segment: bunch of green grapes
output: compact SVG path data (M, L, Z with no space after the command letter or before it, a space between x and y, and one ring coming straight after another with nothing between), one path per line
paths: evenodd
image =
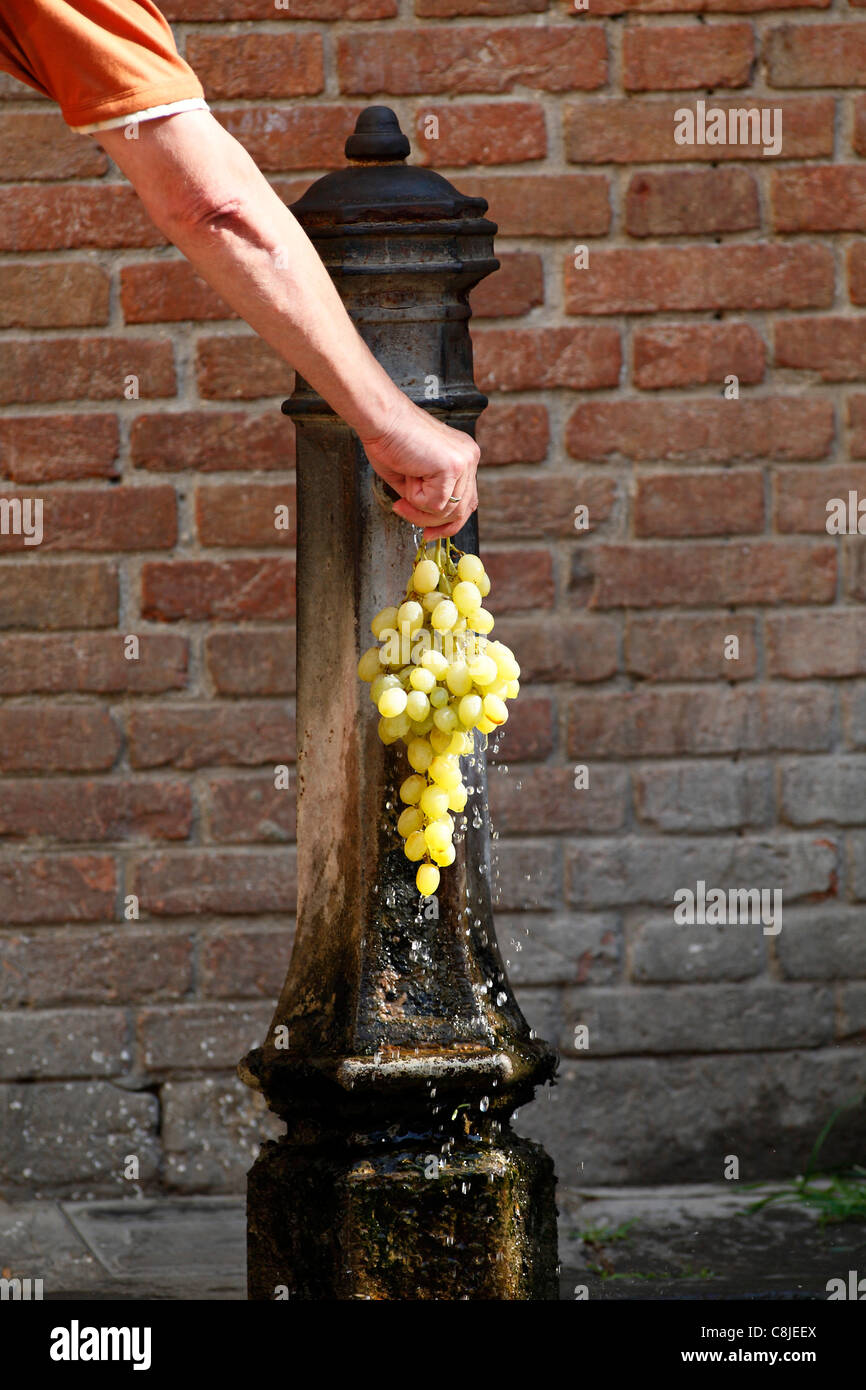
M379 735L385 745L403 740L412 772L402 783L399 796L405 807L397 822L407 859L417 863L416 884L421 896L430 896L438 889L441 870L455 860L453 814L463 813L468 798L459 760L474 751L474 729L488 735L507 721L506 700L518 696L520 668L508 646L488 638L495 621L483 605L491 584L479 557L458 551L449 539L436 542L435 551L420 545L403 604L379 611L370 626L380 644L365 651L358 665L359 678L370 684L370 695L379 712Z

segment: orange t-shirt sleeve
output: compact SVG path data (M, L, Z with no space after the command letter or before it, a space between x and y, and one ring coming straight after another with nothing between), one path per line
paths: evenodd
M55 99L68 126L81 126L131 114L158 105L203 96L203 87L190 66L179 56L169 24L150 0L29 0L3 0L0 9L0 69Z

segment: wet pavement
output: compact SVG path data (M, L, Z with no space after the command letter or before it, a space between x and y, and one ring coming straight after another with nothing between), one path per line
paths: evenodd
M851 1270L866 1278L866 1222L819 1223L817 1215L802 1207L776 1206L748 1214L747 1206L775 1188L769 1183L765 1190L712 1186L563 1190L559 1192L561 1298L668 1300L718 1299L827 1300L827 1280L848 1277ZM73 1202L44 1200L0 1205L0 1276L42 1279L44 1300L243 1300L245 1296L245 1217L242 1197Z

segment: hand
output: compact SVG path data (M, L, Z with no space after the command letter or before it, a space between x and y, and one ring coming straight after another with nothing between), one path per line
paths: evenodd
M401 497L392 509L398 516L424 529L424 540L455 535L478 506L476 472L480 455L480 448L467 433L452 428L417 406L401 393L401 402L388 429L376 437L360 437L371 466Z

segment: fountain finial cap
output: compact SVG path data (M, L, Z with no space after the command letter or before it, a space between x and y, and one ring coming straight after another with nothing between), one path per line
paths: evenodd
M396 113L389 106L375 105L364 109L357 118L355 130L347 139L345 145L345 157L354 160L371 160L379 162L402 160L410 154L409 140L401 130Z

